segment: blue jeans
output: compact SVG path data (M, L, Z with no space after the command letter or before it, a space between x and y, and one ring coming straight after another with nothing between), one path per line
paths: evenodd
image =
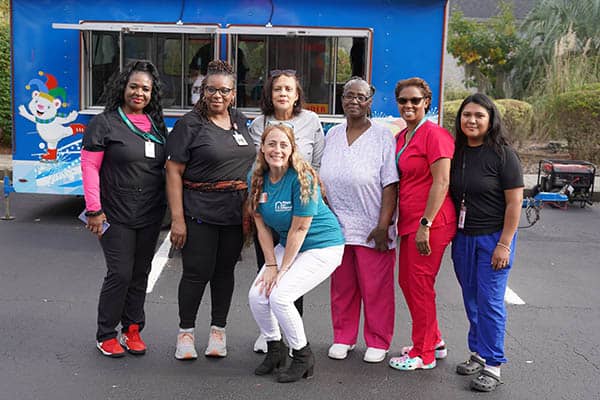
M477 353L486 360L486 365L497 366L507 362L504 353L504 342L506 319L506 311L504 299L509 273L513 263L517 236L516 234L511 243L511 252L508 265L504 269L494 270L491 264L491 258L501 235L501 231L485 235L468 236L458 231L452 243L452 257L456 276L462 289L463 299L466 312L470 325L468 336L468 344L470 351Z

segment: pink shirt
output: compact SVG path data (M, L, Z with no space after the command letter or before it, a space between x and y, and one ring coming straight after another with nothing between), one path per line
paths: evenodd
M433 180L430 170L430 165L441 158L452 158L454 151L454 139L447 130L431 122L427 121L417 130L408 146L399 158L398 166L400 171L399 194L398 234L402 236L417 231L420 221L424 213L429 193ZM452 201L448 192L441 207L433 221L433 228L456 222L456 215ZM404 146L407 130L403 130L398 136L396 147L396 154Z
M150 132L152 128L151 123L147 115L145 114L127 114L127 118L139 129L143 132Z

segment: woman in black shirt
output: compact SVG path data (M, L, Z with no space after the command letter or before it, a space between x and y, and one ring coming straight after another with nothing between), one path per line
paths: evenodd
M506 139L500 115L494 104L487 96L478 93L467 97L460 106L456 119L455 152L452 164L450 188L458 217L458 230L452 245L452 257L456 274L462 289L464 304L470 324L468 343L471 354L470 359L457 365L457 373L464 375L479 374L471 383L471 388L480 391L493 391L500 383L500 365L507 362L504 353L504 339L506 319L504 300L508 277L514 258L517 232L523 197L523 178L519 158Z
M178 297L180 324L175 357L184 360L197 358L194 342L194 329L197 312L207 283L211 285L211 329L205 355L211 357L225 357L227 353L225 327L234 287L234 267L239 257L243 242L242 221L242 209L247 190L246 177L257 153L247 130L247 119L243 114L231 107L235 97L235 77L229 64L217 59L209 63L206 77L202 82L200 98L193 110L182 117L175 125L169 137L167 148L167 192L172 215L171 240L174 246L182 249L183 272L179 287Z
M160 103L160 82L156 67L148 61L136 61L128 65L109 85L105 110L90 121L84 134L81 160L88 229L99 236L107 267L107 272L100 294L98 309L97 347L102 354L111 357L122 357L125 349L132 354L145 354L146 346L139 334L145 324L144 304L148 277L162 219L166 208L164 166L166 157L164 147L167 133ZM117 340L116 328L120 321L122 326L121 341ZM107 221L111 226L103 233L103 225Z

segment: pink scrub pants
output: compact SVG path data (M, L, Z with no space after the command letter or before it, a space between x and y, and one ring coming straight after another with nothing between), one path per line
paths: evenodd
M395 253L394 249L383 252L367 247L358 245L346 245L341 264L331 276L331 309L335 343L352 345L356 343L359 325L361 306L361 301L364 306L364 338L368 347L388 350L393 336L395 307L394 292L394 275Z

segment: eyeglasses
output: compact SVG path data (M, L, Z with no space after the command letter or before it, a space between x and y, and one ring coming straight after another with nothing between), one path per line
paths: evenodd
M279 69L274 69L269 72L269 76L272 77L278 77L282 75L291 76L295 76L297 71L296 70L288 69L281 70Z
M398 104L403 105L407 104L409 101L413 106L417 106L423 101L424 97L418 97L408 98L398 97L397 100Z
M287 127L293 130L294 128L293 124L290 123L285 121L272 120L268 120L270 121L267 121L267 125L272 126L278 126L282 125Z
M343 94L342 97L342 99L349 102L355 100L359 101L357 102L360 103L364 103L368 101L371 97L372 96L359 95Z
M226 96L231 93L233 89L231 88L224 87L218 88L216 88L212 86L209 86L205 87L205 90L208 94L213 95L217 93L217 90L222 96Z

